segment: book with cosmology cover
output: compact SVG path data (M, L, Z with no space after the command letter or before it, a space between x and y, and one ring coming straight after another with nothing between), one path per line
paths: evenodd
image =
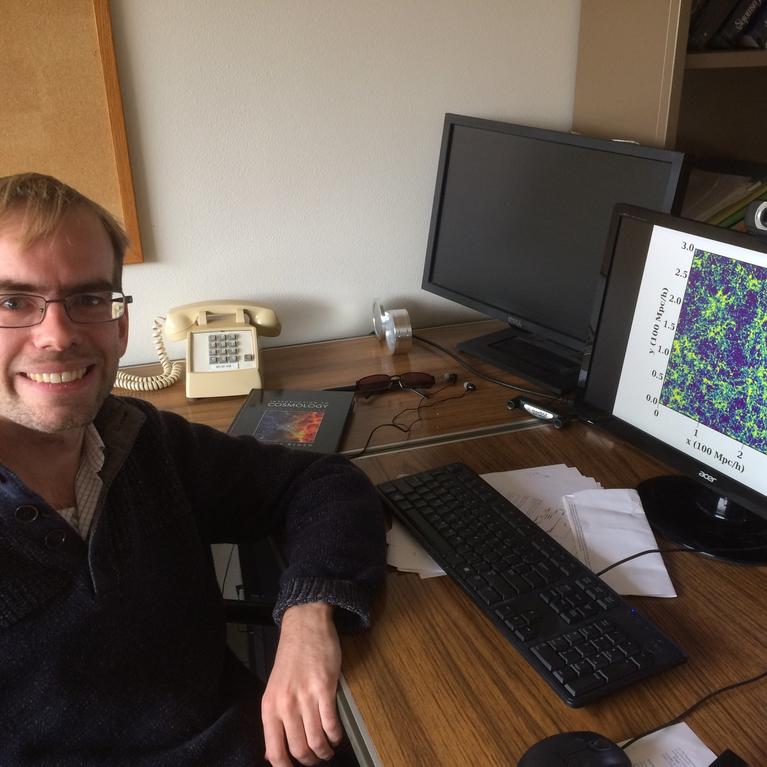
M333 453L338 449L354 399L354 392L338 391L282 390L253 389L230 426L228 433L234 436L246 435L255 437L264 443L275 443L290 447L325 453Z

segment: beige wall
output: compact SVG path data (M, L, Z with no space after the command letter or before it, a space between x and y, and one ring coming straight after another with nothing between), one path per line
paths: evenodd
M420 288L443 118L447 111L565 130L571 125L580 2L576 0L249 0L111 0L113 25L147 263L126 268L125 289L133 293L132 334L125 362L145 362L155 358L150 339L151 319L174 305L211 298L243 298L274 307L283 323L283 335L266 343L293 343L368 333L373 299L387 306L409 308L416 326L477 316ZM168 345L171 356L183 356L181 345Z

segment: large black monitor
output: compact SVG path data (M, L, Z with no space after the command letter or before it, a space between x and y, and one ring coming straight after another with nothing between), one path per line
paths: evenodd
M469 117L447 114L445 119L422 288L510 324L509 330L474 339L461 345L462 350L526 377L555 392L575 388L584 353L592 338L594 323L593 309L601 297L600 269L614 204L625 202L668 212L674 208L683 162L682 153Z
M754 237L633 207L618 206L612 224L609 251L611 265L586 385L579 395L579 408L586 418L647 451L683 474L663 476L642 483L638 489L650 523L667 537L685 545L732 561L767 562L767 243Z

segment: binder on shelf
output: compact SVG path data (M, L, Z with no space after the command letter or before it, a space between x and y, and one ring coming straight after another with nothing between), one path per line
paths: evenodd
M739 211L741 208L745 208L749 203L767 192L767 183L762 183L758 188L751 192L741 199L734 203L722 209L708 219L708 223L720 226L725 226L723 222Z
M767 200L767 190L745 203L735 211L728 217L722 220L718 225L725 228L738 228L739 231L746 231L745 222L742 227L736 225L745 220L745 214L749 204L755 200Z
M746 30L751 20L764 4L764 0L740 0L711 41L711 47L728 49L736 47L740 38Z
M700 221L707 221L725 208L740 202L748 195L759 190L764 182L760 179L755 179L745 175L715 172L698 168L693 168L690 173L681 212L682 217Z
M738 40L738 45L741 47L763 49L767 47L767 4L763 4L761 8L752 16L750 23L745 31Z
M733 11L738 0L709 0L700 11L690 32L688 40L688 50L701 50L705 49Z

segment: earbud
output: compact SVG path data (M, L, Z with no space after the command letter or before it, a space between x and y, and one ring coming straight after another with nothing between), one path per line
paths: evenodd
M476 390L476 386L472 382L466 381L463 385L464 390L468 392Z
M448 385L456 384L457 379L457 373L446 373L442 375L443 381Z

